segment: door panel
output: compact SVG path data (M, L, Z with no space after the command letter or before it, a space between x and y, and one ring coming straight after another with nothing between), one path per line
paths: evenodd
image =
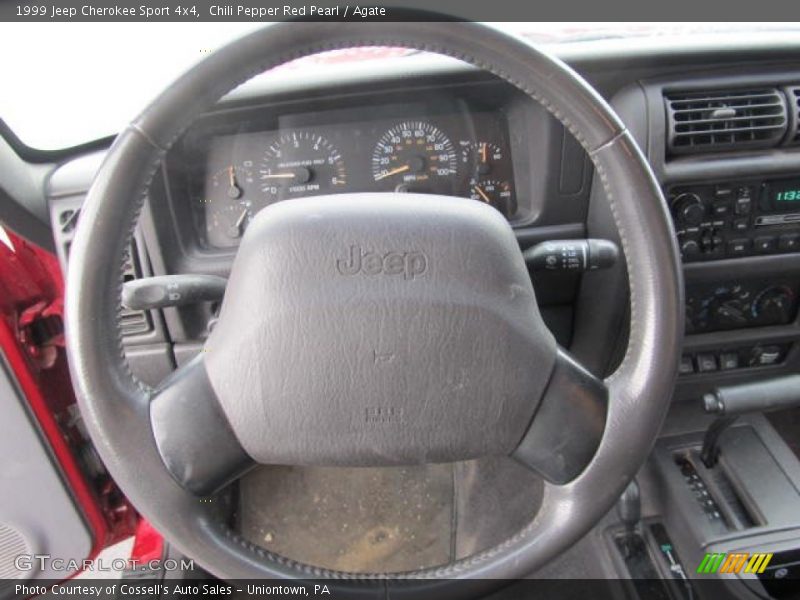
M0 577L52 578L61 580L73 575L76 569L54 571L52 562L15 560L19 554L48 554L54 559L79 562L93 557L105 546L130 535L134 531L138 517L105 471L83 431L67 367L63 331L63 287L60 269L55 256L26 241L0 225L0 491Z
M0 578L34 578L63 579L71 574L70 570L55 572L50 563L43 565L36 559L21 557L48 553L54 558L81 560L90 556L94 545L93 534L66 486L41 435L27 407L27 403L3 353L0 357L0 397L2 401L2 414L0 420L0 487L3 491L3 498L0 504Z

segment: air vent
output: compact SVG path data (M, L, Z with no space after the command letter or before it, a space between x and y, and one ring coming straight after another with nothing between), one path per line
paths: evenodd
M675 155L701 152L715 152L772 147L778 145L786 133L788 121L787 110L784 96L775 88L687 92L671 92L665 95L665 101L668 123L668 150Z
M786 143L789 145L796 145L800 144L800 86L793 86L785 89L789 106L789 114L791 126L791 130Z
M137 335L147 333L152 330L152 325L148 311L133 310L123 307L120 314L120 325L123 336ZM124 263L123 278L125 282L133 280L137 278L137 271L135 261L130 257L135 256L135 246L132 245L125 264Z

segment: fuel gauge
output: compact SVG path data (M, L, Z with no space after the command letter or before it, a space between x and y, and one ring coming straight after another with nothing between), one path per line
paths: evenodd
M228 247L237 245L245 230L251 218L251 211L249 206L244 204L219 204L207 206L206 214L206 232L209 243L216 247Z

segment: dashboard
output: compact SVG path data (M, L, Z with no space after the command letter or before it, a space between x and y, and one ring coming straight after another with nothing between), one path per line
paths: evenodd
M424 55L378 62L360 72L304 71L286 82L254 81L233 93L193 125L171 149L149 195L134 245L127 278L176 273L228 274L239 243L251 220L269 205L309 195L391 191L443 194L491 204L509 220L522 250L544 240L593 237L620 241L588 155L548 112L501 80ZM800 369L800 112L800 73L796 68L800 46L781 55L756 49L727 57L708 49L657 57L619 49L619 55L564 56L612 103L646 155L668 202L684 264L686 308L684 354L674 399L695 400L715 385L759 380ZM621 357L627 325L626 275L623 263L618 268L581 275L553 272L532 274L541 314L559 342L598 373L607 373ZM123 316L127 343L138 366L178 364L195 355L213 325L219 306L203 304ZM71 160L56 171L49 183L51 221L57 225L59 251L64 261L82 198L103 153L91 161Z
M454 93L444 105L428 102L392 103L309 112L282 113L266 124L257 110L241 113L231 118L203 123L192 132L182 150L189 163L201 166L188 172L188 193L199 239L210 249L235 248L255 214L271 204L306 196L366 192L409 192L448 195L489 204L514 223L523 214L518 205L506 114L500 109L488 109Z
M587 238L618 239L613 217L588 157L566 131L543 108L514 93L508 85L447 65L431 74L401 66L387 82L385 62L361 79L325 80L302 73L312 83L289 91L262 87L232 95L190 128L170 152L148 195L125 272L126 279L178 273L228 274L241 237L256 214L274 204L309 195L391 191L445 194L490 204L509 220L522 250L544 240ZM673 400L697 410L704 395L718 386L755 383L800 371L800 45L780 54L778 49L726 52L715 48L661 54L633 49L605 59L601 54L565 58L610 101L647 157L665 197L683 262L686 335ZM540 312L558 342L597 375L609 374L623 358L630 316L624 260L611 269L578 275L563 272L531 273ZM199 355L219 313L219 304L210 302L151 311L122 311L120 322L130 367L142 381L155 386L176 367ZM76 159L59 167L48 182L48 201L60 256L64 265L82 201L103 153L85 164ZM664 432L685 443L674 424ZM252 306L253 311L271 310L269 306ZM691 431L706 423L696 418Z

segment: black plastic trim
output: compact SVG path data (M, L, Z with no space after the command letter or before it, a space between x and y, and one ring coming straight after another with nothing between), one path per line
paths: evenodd
M154 437L163 461L173 478L183 487L199 496L210 495L242 475L255 464L241 447L219 405L208 378L202 354L165 380L150 406L150 418Z
M23 142L4 121L0 118L0 135L9 145L20 158L30 163L53 163L74 158L78 155L96 150L109 148L115 139L115 135L108 136L70 147L56 150L43 150L30 147Z
M604 432L608 406L608 391L604 383L589 372L563 350L559 348L553 371L540 405L529 428L512 456L551 482L562 484L570 481L582 472L594 456Z

